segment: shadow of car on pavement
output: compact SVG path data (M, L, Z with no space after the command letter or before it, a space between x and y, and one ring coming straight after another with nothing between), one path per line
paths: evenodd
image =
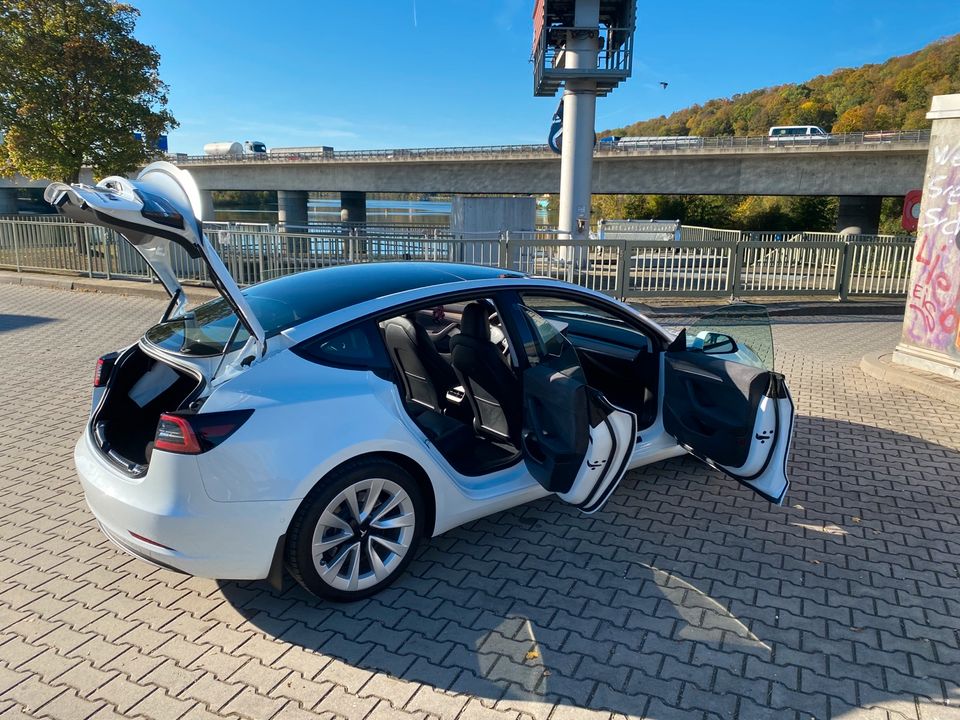
M315 600L288 577L282 594L262 582L220 582L223 595L246 619L269 635L357 667L499 703L496 707L544 715L544 703L658 718L677 708L705 709L724 717L782 717L786 708L818 717L838 717L857 708L879 708L916 716L916 702L935 706L960 699L956 666L960 578L956 557L944 551L960 544L960 491L960 451L905 434L827 418L798 416L792 461L792 486L786 507L772 507L728 478L687 457L631 472L605 508L589 517L555 500L544 500L460 527L426 543L403 577L376 597L342 606Z

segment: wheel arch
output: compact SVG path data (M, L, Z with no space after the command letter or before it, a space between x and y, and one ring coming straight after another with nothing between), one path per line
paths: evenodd
M321 485L328 476L346 466L362 461L375 460L379 459L389 461L401 467L413 477L421 491L427 510L424 526L424 537L432 537L436 523L436 496L433 485L426 471L417 461L401 453L384 450L377 450L363 453L349 458L330 468L312 485L301 500L297 510L293 514L288 524L288 534L300 508L314 489Z

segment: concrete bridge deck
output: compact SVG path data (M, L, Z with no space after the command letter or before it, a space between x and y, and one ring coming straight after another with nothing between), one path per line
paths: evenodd
M881 133L854 133L830 136L827 141L801 139L777 143L766 137L732 137L698 138L695 143L666 140L638 145L597 145L594 162L593 190L598 194L704 194L898 196L921 185L929 141L927 131ZM559 158L544 145L507 145L470 148L437 148L273 153L262 156L218 157L196 156L177 159L178 164L190 170L203 190L355 191L362 192L443 192L481 194L551 194L559 191ZM44 186L44 182L17 178L0 180L0 187Z

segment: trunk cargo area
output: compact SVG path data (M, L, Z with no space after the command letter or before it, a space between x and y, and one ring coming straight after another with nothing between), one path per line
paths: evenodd
M160 414L179 410L202 382L197 377L152 358L137 346L121 355L113 369L104 397L92 420L94 436L102 451L130 472L144 472L149 462Z

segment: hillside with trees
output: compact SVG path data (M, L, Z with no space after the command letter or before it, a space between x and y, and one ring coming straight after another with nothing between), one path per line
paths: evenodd
M960 33L935 42L914 53L893 58L883 63L840 69L799 84L787 84L713 100L662 116L601 132L598 136L717 136L721 135L762 136L774 125L817 125L832 133L872 130L910 130L928 128L931 123L925 118L932 96L960 92ZM690 223L749 229L761 227L773 229L832 229L836 216L836 200L827 198L798 198L646 196L594 196L594 212L601 217L668 217ZM881 231L898 232L899 201L885 200Z
M914 53L892 58L884 63L844 69L797 84L788 84L714 100L677 111L670 115L637 122L621 128L606 131L600 135L662 136L684 135L705 136L732 135L766 135L772 125L816 125L835 133L871 130L921 129L930 127L925 117L932 96L960 92L960 34L935 42Z

